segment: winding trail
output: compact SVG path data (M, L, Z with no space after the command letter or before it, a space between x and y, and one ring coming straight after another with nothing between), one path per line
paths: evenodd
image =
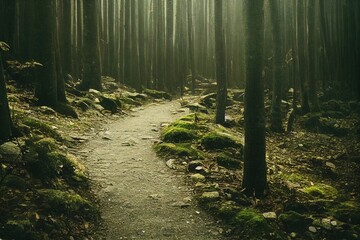
M161 123L171 122L185 113L180 111L180 104L173 101L157 104L152 104L141 109L134 111L132 115L105 126L106 131L98 135L83 146L80 152L85 155L85 163L95 184L99 186L96 190L101 203L101 211L106 227L99 238L112 240L127 239L142 239L153 240L169 239L202 240L224 239L219 235L222 230L206 213L196 207L195 203L191 201L191 191L185 184L183 174L179 174L167 168L163 160L157 157L152 148L154 140L158 139Z

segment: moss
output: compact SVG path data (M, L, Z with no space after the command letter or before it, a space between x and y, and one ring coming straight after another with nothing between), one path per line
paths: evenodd
M222 166L226 168L233 169L238 169L240 167L241 163L242 162L238 159L232 157L224 153L221 153L221 154L215 157L216 162L217 160L218 165Z
M170 126L182 128L190 130L206 130L209 129L205 126L200 124L195 123L194 121L190 121L182 120L181 119L172 123Z
M282 173L279 177L284 180L287 180L295 183L302 182L303 182L305 178L306 180L306 177L302 175L296 174L295 173L289 174Z
M31 233L33 228L32 223L28 220L8 220L4 226L0 229L0 235L6 239L15 239L24 240L35 239L34 235Z
M237 139L233 136L229 134L220 132L212 132L205 134L201 139L201 143L205 148L209 150L212 149L221 149L231 147L242 147L242 145L238 139Z
M289 211L279 215L279 220L284 226L287 231L291 232L293 231L298 232L302 232L306 230L308 225L312 222L311 219L310 219L305 216L298 213L294 211Z
M301 189L301 191L315 198L336 199L338 192L334 187L324 184L316 184L316 185L308 187Z
M188 129L175 126L169 126L162 131L161 135L161 139L167 142L177 143L182 142L186 142L191 141L197 138L196 132Z
M74 117L72 118L78 119L79 117L77 113L73 107L68 104L63 103L59 103L54 109L54 110L62 115L69 117Z
M25 190L27 189L29 185L28 184L23 178L13 175L8 175L4 180L3 185L10 188L21 190Z
M22 120L22 122L23 124L28 126L33 129L35 129L42 133L44 135L55 139L59 141L61 141L63 140L62 136L51 127L48 123L32 118L28 117L24 117Z
M163 99L163 98L168 100L172 100L172 96L170 94L163 91L159 91L151 89L146 89L145 88L144 93L154 98L159 99Z
M142 103L138 101L128 97L119 97L117 98L122 104L126 104L136 106L141 106L142 104Z
M360 205L354 202L348 201L349 202L344 202L337 205L332 208L331 211L334 217L339 220L347 223L358 224L360 224Z
M43 203L45 208L53 212L60 213L74 214L74 213L91 210L93 207L90 202L86 200L79 195L52 189L42 189L38 191L40 199Z
M38 154L43 155L56 150L57 148L56 142L51 138L46 138L39 140L35 142L34 142L32 147Z
M158 154L162 156L174 156L185 157L200 158L201 154L195 149L191 147L191 144L181 144L165 143L161 143L156 145L155 146L154 148L157 153Z
M222 203L219 209L219 213L220 217L228 221L232 220L239 211L240 209L240 207L236 205L237 204L233 201L227 201Z

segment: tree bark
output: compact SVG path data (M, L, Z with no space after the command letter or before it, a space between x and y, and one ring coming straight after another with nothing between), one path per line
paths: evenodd
M216 52L215 50L216 68L217 94L216 103L216 115L215 122L218 124L225 125L225 114L227 94L227 82L226 67L225 44L223 22L223 4L222 0L215 0L215 44Z
M195 92L195 80L196 74L195 70L194 51L193 32L193 23L192 18L193 20L192 13L192 0L187 0L187 10L188 30L188 42L189 58L189 62L191 74L191 91L194 96Z
M6 87L4 71L2 61L1 51L0 53L0 144L3 142L7 141L12 135L12 128L13 126L11 118L10 113L7 97Z
M247 195L252 196L260 197L264 196L267 188L266 165L265 154L266 156L265 135L264 97L264 84L262 74L263 44L264 22L264 12L263 8L264 4L264 0L248 0L245 7L246 13L246 24L247 28L246 37L246 78L245 101L245 135L244 158L244 164L243 185L244 191Z

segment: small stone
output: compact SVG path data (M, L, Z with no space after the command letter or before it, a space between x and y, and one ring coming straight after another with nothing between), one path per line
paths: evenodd
M219 199L220 197L220 196L219 192L215 191L211 192L204 192L201 196L201 200L208 202L215 201Z
M171 206L176 207L185 208L190 206L190 204L188 203L182 202L184 201L178 201L180 202L176 202L172 204L171 205Z
M296 238L297 234L295 232L291 232L290 235L290 237L295 238Z
M175 163L176 159L168 159L170 160L166 161L166 164L168 168L172 169L176 169Z
M191 179L195 182L204 182L205 180L205 176L204 176L201 174L197 174L199 173L191 175Z
M331 229L331 219L327 218L323 218L321 221L321 226L326 229L329 230Z
M315 233L317 232L317 229L313 226L309 226L309 228L308 228L310 232Z
M267 213L263 213L264 218L269 219L276 219L277 217L276 213L274 212L265 212Z
M327 162L326 161L325 166L331 168L331 169L335 169L336 168L335 164L334 164L331 162Z
M334 220L330 222L331 225L335 227L336 225L337 227L337 221Z

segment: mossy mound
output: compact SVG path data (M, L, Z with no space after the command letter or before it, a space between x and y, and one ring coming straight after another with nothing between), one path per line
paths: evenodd
M28 240L33 240L38 239L33 232L33 227L32 223L28 220L20 219L22 220L17 220L13 219L15 220L8 220L4 226L0 228L0 236L5 238L6 239Z
M327 134L332 134L339 137L345 136L348 132L348 129L347 129L340 127L338 123L333 119L325 117L323 117L322 113L308 113L300 119L300 124L306 129L312 132Z
M321 198L330 199L334 199L337 197L338 193L338 192L334 187L324 184L316 184L316 185L308 187L301 189L301 191L313 197L318 199Z
M17 189L23 191L27 189L29 185L26 180L18 176L12 175L7 175L3 181L2 185L8 187L8 188Z
M236 202L232 201L227 201L222 203L221 204L219 210L219 216L223 219L228 220L226 221L231 221L239 211L241 207L237 206Z
M193 113L189 114L180 118L179 120L189 122L193 122L195 123L196 121L201 122L207 122L212 120L212 119L208 114L200 113Z
M215 157L216 162L217 160L218 165L222 166L229 169L239 169L242 163L240 159L237 159L232 157L225 153L221 153Z
M302 232L306 230L308 226L312 221L312 220L303 215L300 214L294 211L289 211L279 215L279 221L284 225L285 229L289 232Z
M258 239L285 239L278 235L277 230L271 225L267 221L262 214L258 213L255 209L245 208L238 212L233 219L233 221L236 227L237 231L239 231L244 239L249 239L253 240Z
M71 105L63 103L58 103L54 110L62 115L73 118L78 119L79 117L76 111Z
M180 127L174 126L170 126L168 127L162 131L161 138L163 140L167 142L175 143L184 142L188 142L196 139L197 137L196 133L195 131Z
M55 140L51 138L45 138L34 142L32 146L33 150L39 154L43 155L53 151L57 150L57 146Z
M208 150L220 149L232 147L242 148L242 143L241 145L240 141L230 134L217 131L218 132L211 132L204 135L201 139L201 143L204 148Z
M94 210L94 208L89 201L83 198L79 195L52 189L42 189L38 191L40 199L46 209L52 212L59 213L64 213L68 214L81 213L79 212Z
M148 95L154 98L159 99L163 99L172 100L172 96L170 94L163 91L160 91L152 89L145 89L143 92Z
M156 145L155 144L154 150L161 156L167 157L170 156L187 157L196 158L200 158L201 154L189 144L181 144L165 143L161 143Z
M29 126L30 128L38 130L39 132L45 136L53 138L59 141L61 141L63 140L62 136L47 123L34 118L27 117L23 117L25 118L22 118L22 123L25 125Z
M345 203L341 203L332 208L331 211L334 217L339 220L347 223L356 224L360 224L360 205L354 202L343 202Z
M208 129L207 127L196 123L195 122L190 120L191 121L181 120L181 119L174 122L169 126L172 127L177 127L186 129L191 130L204 130Z

